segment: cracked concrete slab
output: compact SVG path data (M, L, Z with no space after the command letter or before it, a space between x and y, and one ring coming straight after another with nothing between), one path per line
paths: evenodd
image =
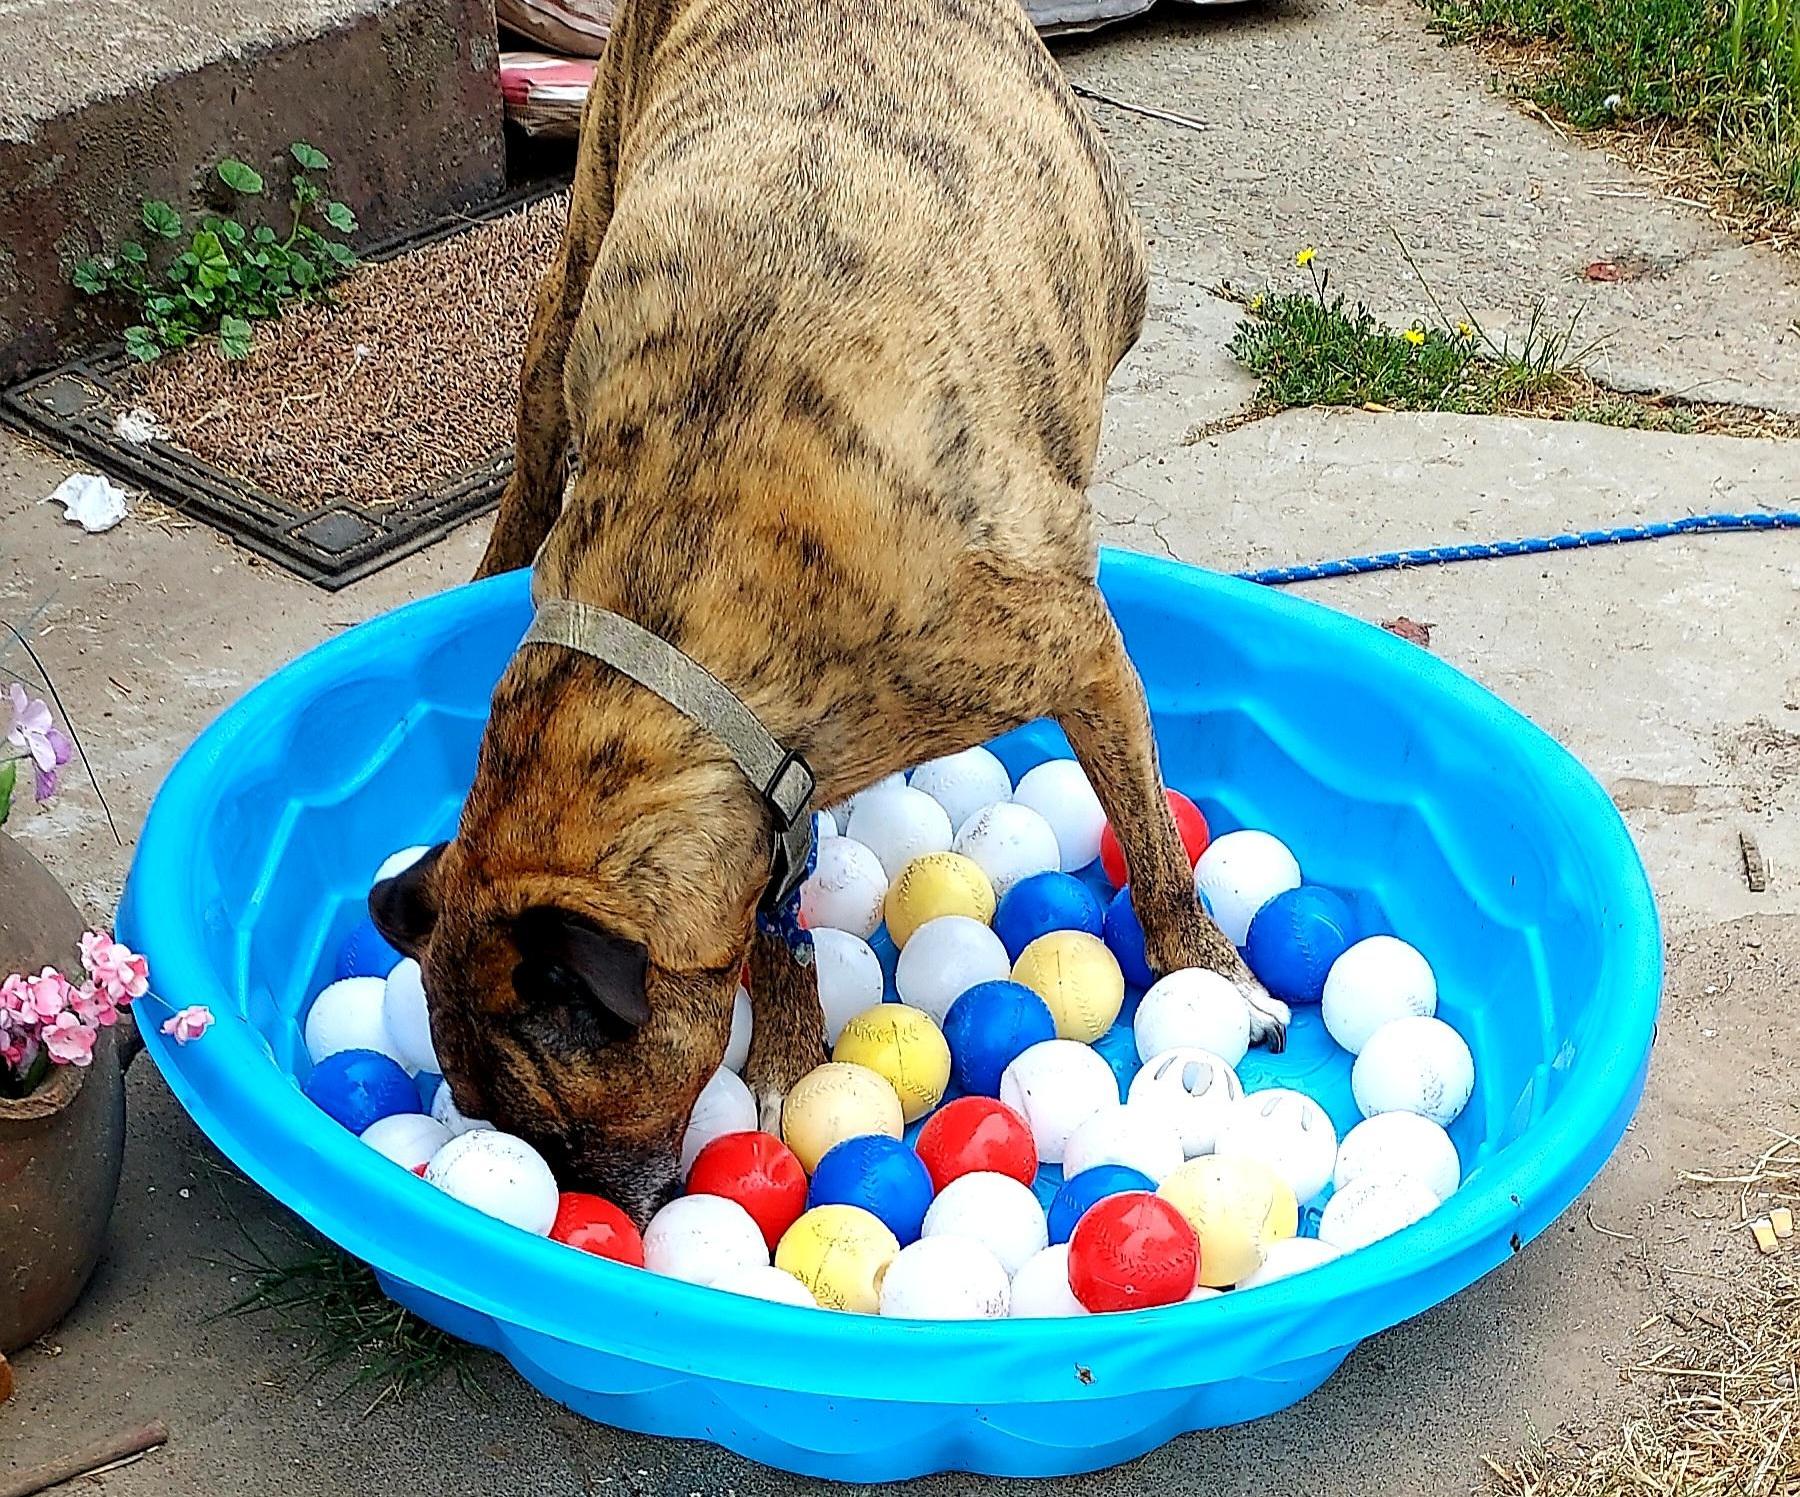
M1225 280L1246 288L1306 284L1292 262L1297 246L1315 244L1334 287L1402 325L1433 310L1389 230L1397 226L1434 292L1455 318L1466 304L1489 329L1519 332L1539 300L1557 327L1579 312L1577 345L1599 344L1587 364L1615 385L1800 411L1800 275L1792 258L1742 244L1692 209L1661 200L1651 180L1531 118L1490 87L1489 70L1468 49L1446 49L1428 32L1417 0L1278 0L1268 4L1161 11L1093 39L1061 42L1056 51L1076 83L1199 119L1199 131L1092 104L1146 225L1160 275L1204 289ZM1591 261L1641 256L1653 270L1642 279L1592 284L1580 274Z

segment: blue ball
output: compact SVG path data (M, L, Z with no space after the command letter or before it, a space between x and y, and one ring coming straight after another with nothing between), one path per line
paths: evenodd
M1052 1245L1068 1241L1081 1217L1099 1200L1112 1195L1129 1191L1155 1192L1155 1183L1141 1172L1119 1164L1101 1164L1092 1167L1064 1181L1053 1199L1048 1212L1049 1240Z
M1031 875L1015 884L1000 901L992 925L1014 962L1034 939L1054 931L1077 930L1100 936L1104 919L1098 898L1086 884L1067 873L1049 871Z
M919 1156L903 1142L883 1135L860 1135L838 1142L821 1158L813 1174L807 1198L808 1208L829 1204L853 1205L869 1211L884 1223L903 1246L917 1240L934 1193L929 1173Z
M942 1029L951 1052L953 1080L964 1093L997 1096L1004 1069L1030 1046L1056 1037L1054 1017L1043 999L1029 987L1002 978L975 984L958 997L949 1009Z
M349 1130L359 1135L375 1122L390 1115L422 1111L414 1082L395 1060L376 1051L352 1049L331 1054L314 1067L303 1088L304 1094L318 1107Z
M1103 938L1119 964L1127 984L1146 989L1155 981L1155 974L1148 964L1144 933L1131 901L1131 889L1129 883L1119 889L1113 897L1104 915Z
M1329 968L1356 938L1352 912L1341 896L1321 886L1303 885L1277 895L1256 912L1249 927L1244 954L1251 969L1273 995L1290 1003L1318 1003Z
M371 918L364 916L344 940L335 967L335 979L363 976L386 977L404 957L382 936Z

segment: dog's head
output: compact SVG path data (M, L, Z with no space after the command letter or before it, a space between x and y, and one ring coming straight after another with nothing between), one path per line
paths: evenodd
M545 1155L562 1188L604 1194L642 1223L679 1188L679 1142L697 1095L724 1055L735 990L770 849L755 803L734 767L658 764L660 753L620 754L630 769L599 785L590 752L573 761L555 751L555 724L542 718L529 728L530 758L543 762L522 774L508 755L504 684L458 835L372 891L369 907L377 926L395 947L421 961L434 1045L459 1109L527 1139ZM563 781L555 766L571 762L581 770ZM613 730L587 723L587 741Z

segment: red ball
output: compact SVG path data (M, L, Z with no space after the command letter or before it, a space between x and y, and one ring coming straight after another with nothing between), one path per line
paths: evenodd
M425 1161L411 1167L411 1172L422 1179L425 1178L429 1165L429 1161Z
M940 1191L952 1180L973 1172L997 1172L1031 1185L1038 1170L1038 1157L1030 1128L1018 1113L992 1097L969 1095L944 1105L923 1124L915 1147L932 1181L934 1191Z
M720 1136L704 1146L694 1159L687 1180L687 1193L715 1195L737 1202L750 1214L773 1252L783 1234L805 1210L808 1186L805 1172L796 1155L781 1140L766 1132L744 1131Z
M552 1239L598 1256L637 1267L644 1267L644 1250L641 1236L636 1226L623 1210L600 1197L588 1193L566 1192L559 1196L558 1210L549 1234Z
M1095 1313L1154 1307L1181 1302L1195 1289L1199 1264L1198 1242L1193 1228L1170 1203L1149 1192L1126 1192L1101 1199L1080 1218L1070 1239L1069 1276L1071 1290L1084 1307Z
M1177 791L1166 789L1165 794L1174 817L1179 836L1185 850L1190 869L1196 864L1210 842L1210 831L1203 813L1189 798ZM1109 822L1102 830L1100 857L1103 870L1114 888L1124 887L1128 872L1121 846Z

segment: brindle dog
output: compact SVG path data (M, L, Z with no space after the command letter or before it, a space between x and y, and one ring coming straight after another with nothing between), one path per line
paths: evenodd
M1122 839L1153 966L1224 972L1251 1004L1257 1037L1279 1046L1287 1017L1200 909L1164 797L1143 694L1096 582L1097 546L1086 499L1108 375L1139 334L1147 297L1143 242L1106 149L1016 0L626 0L586 111L567 235L541 289L522 376L516 464L480 574L535 564L537 590L621 612L708 667L817 772L819 804L835 802L902 766L961 749L1044 714L1059 720ZM770 873L770 812L715 736L592 657L540 644L519 651L502 678L457 837L371 897L382 930L423 962L436 1045L458 1106L536 1142L566 1185L601 1191L643 1220L675 1190L683 1120L726 1045L734 989L748 954L755 1027L746 1077L772 1126L787 1088L826 1056L814 976L751 919Z

